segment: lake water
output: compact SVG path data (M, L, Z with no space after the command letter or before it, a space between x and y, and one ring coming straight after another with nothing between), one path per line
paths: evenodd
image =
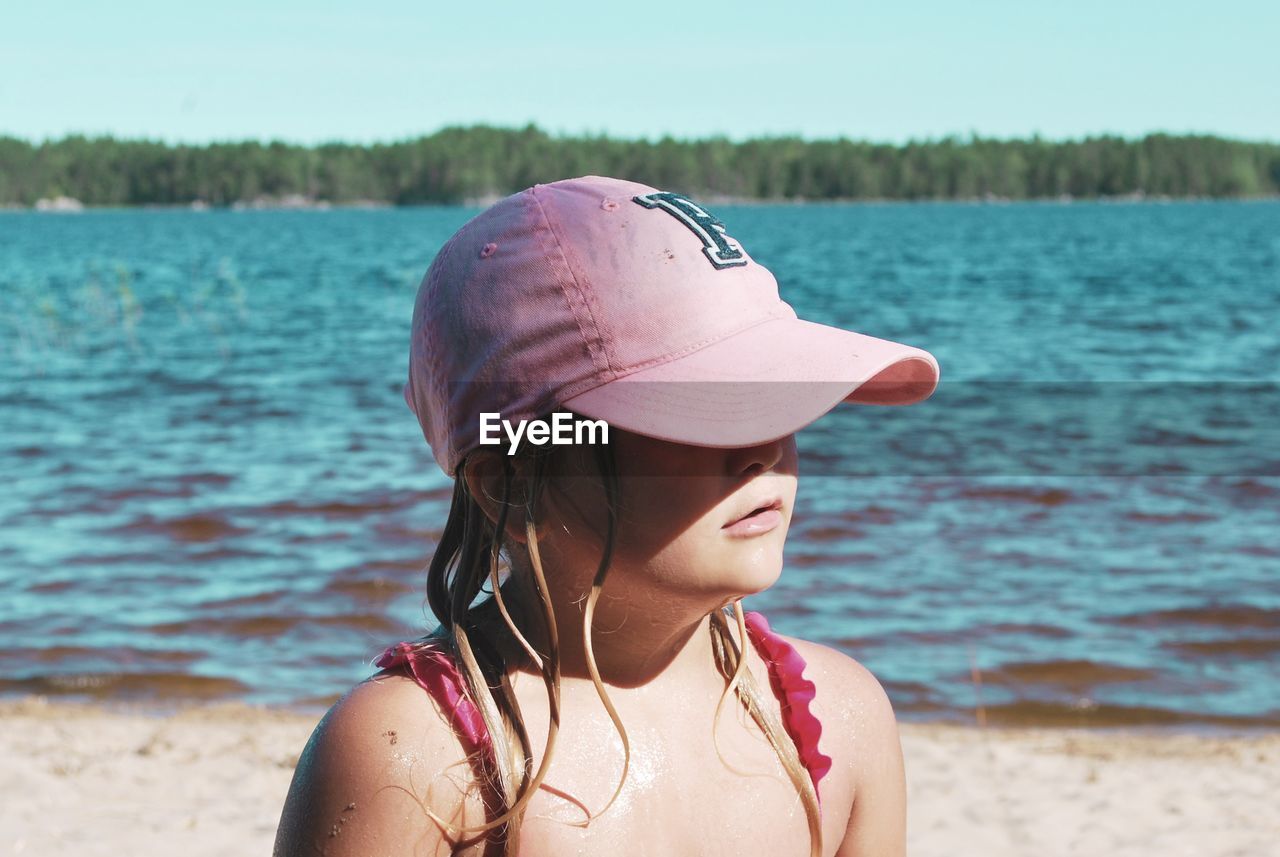
M801 434L802 482L782 580L749 602L782 631L843 648L879 675L903 717L1021 723L1280 725L1280 202L1259 203L721 206L715 211L756 259L769 266L801 316L929 348L944 367L941 388L916 408L841 408ZM365 675L384 645L425 632L423 569L443 521L450 493L400 396L414 291L435 250L475 210L445 208L279 212L102 211L68 216L0 212L0 694L156 702L230 698L307 708L323 705Z

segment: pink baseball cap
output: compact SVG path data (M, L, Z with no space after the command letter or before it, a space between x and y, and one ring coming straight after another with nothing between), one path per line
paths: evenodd
M409 379L403 391L440 466L451 476L465 455L480 445L480 413L497 413L514 423L565 410L639 434L679 443L726 448L756 445L794 433L842 402L905 405L925 400L937 386L940 371L934 356L918 348L799 319L792 307L780 298L774 275L750 257L714 216L686 197L620 179L589 176L535 186L501 200L465 224L440 250L419 287L413 315Z

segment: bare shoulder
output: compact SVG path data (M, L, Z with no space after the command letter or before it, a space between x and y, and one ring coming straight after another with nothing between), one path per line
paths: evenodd
M896 722L891 703L879 680L862 664L848 655L828 646L792 637L786 637L808 664L804 675L815 683L816 691L815 705L821 709L823 723L840 724L839 730L849 738L882 736L891 731L896 742Z
M386 673L364 681L336 703L319 723L301 755L282 814L274 851L275 857L322 854L332 857L361 854L428 855L451 853L450 844L428 812L461 824L467 808L465 795L470 776L464 750L429 696L408 677Z
M786 638L807 662L805 674L816 686L814 709L823 727L820 747L833 760L832 777L840 786L850 812L837 854L841 857L900 855L905 853L906 789L902 751L893 707L881 684L869 670L853 658L830 647L798 639Z

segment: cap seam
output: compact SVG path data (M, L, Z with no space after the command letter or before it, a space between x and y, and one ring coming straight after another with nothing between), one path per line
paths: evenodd
M785 301L779 300L778 305L785 308L788 312L784 313L773 310L766 317L758 319L723 333L712 336L686 346L679 350L626 366L616 370L616 378L658 365L665 364L765 323L779 319L796 317L794 310Z
M613 372L607 352L603 345L603 337L587 296L587 292L579 281L579 274L569 262L569 253L565 244L561 239L554 226L545 206L539 197L536 185L531 191L531 195L537 205L543 221L559 252L590 325L594 338L588 330L580 313L564 282L558 283L573 316L587 352L598 372Z
M700 341L679 351L613 370L612 375L603 377L596 376L566 385L557 391L555 398L560 403L611 382L651 367L667 363L771 321L782 320L796 317L793 309L784 301L779 300L779 305L786 308L786 313L771 312L768 316L741 326L721 335Z
M440 402L443 413L441 421L442 428L436 427L436 431L443 431L445 435L445 460L453 460L458 454L456 440L451 429L453 412L452 403L448 395L444 380L433 373L427 380L429 388L427 395ZM427 283L423 311L428 314L425 304L433 303L435 294L439 292L440 282L444 275L448 255L452 253L467 224L444 242L432 262L425 277ZM432 337L426 335L428 326L424 324L420 330L422 346L434 355L438 346ZM413 380L411 370L410 384Z

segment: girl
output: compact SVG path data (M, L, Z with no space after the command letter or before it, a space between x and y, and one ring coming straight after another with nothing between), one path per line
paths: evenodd
M797 488L795 432L839 403L908 404L930 396L939 378L936 360L924 350L800 320L778 296L776 282L707 211L683 196L616 179L587 177L534 187L501 201L466 224L443 247L424 278L415 306L406 397L441 468L456 479L452 507L428 573L428 601L441 626L424 640L390 647L377 662L384 669L341 699L319 724L299 762L278 833L276 855L633 854L896 855L904 852L905 800L902 757L891 706L873 675L829 647L776 635L759 614L744 614L739 602L777 579Z

